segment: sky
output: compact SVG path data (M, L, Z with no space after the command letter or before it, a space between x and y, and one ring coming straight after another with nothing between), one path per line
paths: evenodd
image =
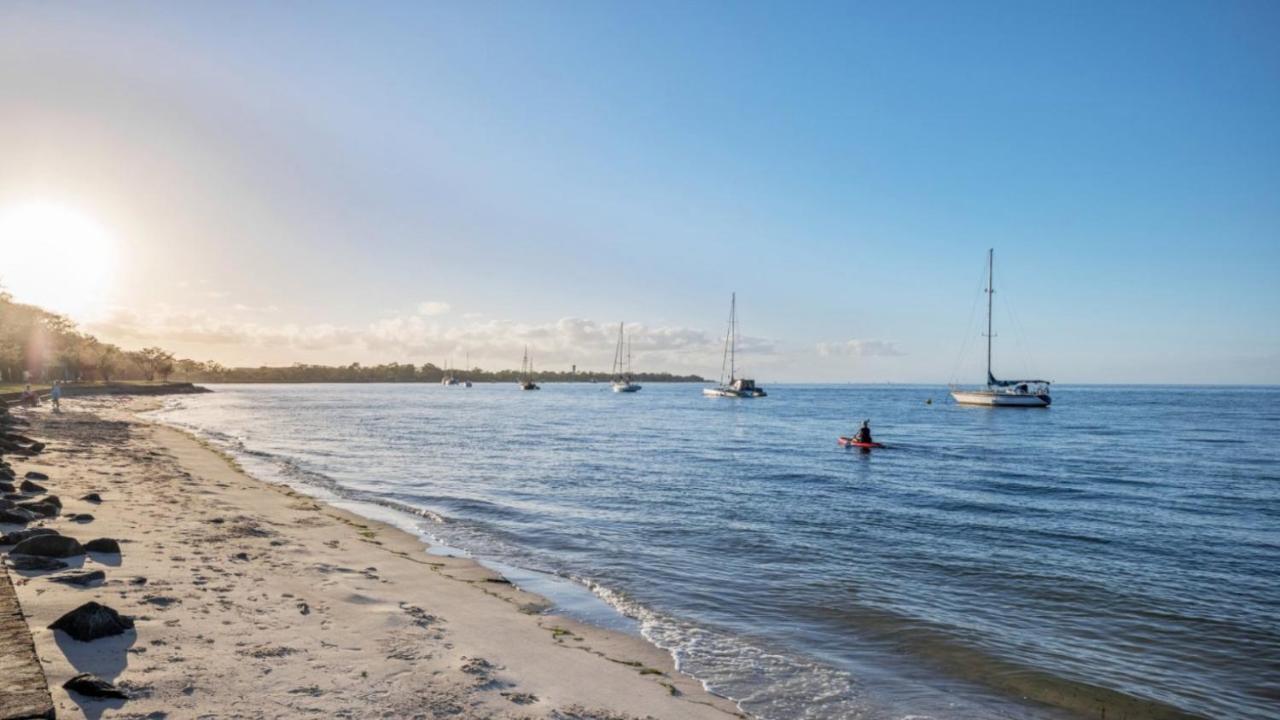
M0 280L16 297L65 311L98 337L129 347L160 344L188 357L231 365L402 362L515 367L526 344L539 367L609 369L618 322L627 322L638 369L719 374L730 293L737 292L744 370L762 382L979 382L983 377L983 289L987 248L996 248L995 372L1069 382L1280 383L1280 4L1272 2L800 2L545 2L5 3L0 6Z

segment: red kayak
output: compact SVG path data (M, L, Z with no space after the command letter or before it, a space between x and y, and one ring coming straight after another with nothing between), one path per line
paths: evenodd
M881 448L886 447L882 444L877 442L866 443L857 441L849 437L841 436L838 440L838 444L843 447L854 447L866 449L877 448Z

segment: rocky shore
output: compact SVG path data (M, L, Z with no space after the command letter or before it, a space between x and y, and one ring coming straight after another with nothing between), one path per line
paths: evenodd
M155 405L155 399L101 397L78 399L58 415L43 408L18 410L4 417L0 547L49 689L47 694L59 717L184 718L383 717L406 718L551 718L562 720L649 718L741 718L734 704L706 692L697 681L676 671L667 655L638 638L590 627L548 613L547 603L468 559L428 555L418 538L247 476L190 436L139 419L132 411Z

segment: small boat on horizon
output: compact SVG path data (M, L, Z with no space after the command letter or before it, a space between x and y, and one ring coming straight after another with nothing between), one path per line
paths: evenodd
M541 389L533 380L533 365L526 345L524 351L524 356L522 362L521 374L518 382L522 390L529 391Z
M751 379L736 377L736 345L737 335L736 312L736 292L731 294L731 308L722 364L722 369L719 386L712 388L704 388L702 392L706 397L748 398L766 397L767 393ZM726 382L726 369L729 382Z
M988 263L988 281L986 292L988 297L987 328L987 351L986 355L987 383L985 389L964 389L952 387L949 394L960 404L999 407L1047 407L1051 404L1050 381L1033 379L1021 380L998 380L992 373L992 346L993 332L992 315L994 250L989 248Z
M460 381L456 377L450 367L451 361L446 361L444 370L444 374L441 380L442 385L450 386L459 385Z
M614 393L636 393L643 387L632 381L630 341L625 336L624 323L620 323L618 339L616 345L612 371L613 378L611 384ZM624 343L625 345L625 363L624 360Z

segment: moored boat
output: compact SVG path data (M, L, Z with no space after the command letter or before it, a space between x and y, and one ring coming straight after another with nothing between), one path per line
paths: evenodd
M758 387L753 379L741 378L736 377L736 344L737 334L736 311L736 292L731 297L731 308L722 364L722 370L719 385L713 388L704 388L702 392L707 397L750 398L766 397L767 394L763 388ZM726 383L726 370L728 379Z
M533 376L533 366L526 344L522 361L521 373L518 382L522 390L528 391L541 389L534 381Z
M1000 380L995 377L992 371L992 344L993 334L992 311L994 290L993 283L994 250L990 249L988 259L988 284L986 291L988 299L987 328L987 352L986 356L987 370L987 383L985 388L967 389L952 387L950 393L954 400L960 404L999 407L1047 407L1051 404L1050 381L1034 379Z
M612 373L613 377L611 384L614 393L634 393L639 391L642 386L632 381L630 342L625 337L624 323L620 323L618 339L616 346ZM625 362L624 359L624 343L625 345Z

